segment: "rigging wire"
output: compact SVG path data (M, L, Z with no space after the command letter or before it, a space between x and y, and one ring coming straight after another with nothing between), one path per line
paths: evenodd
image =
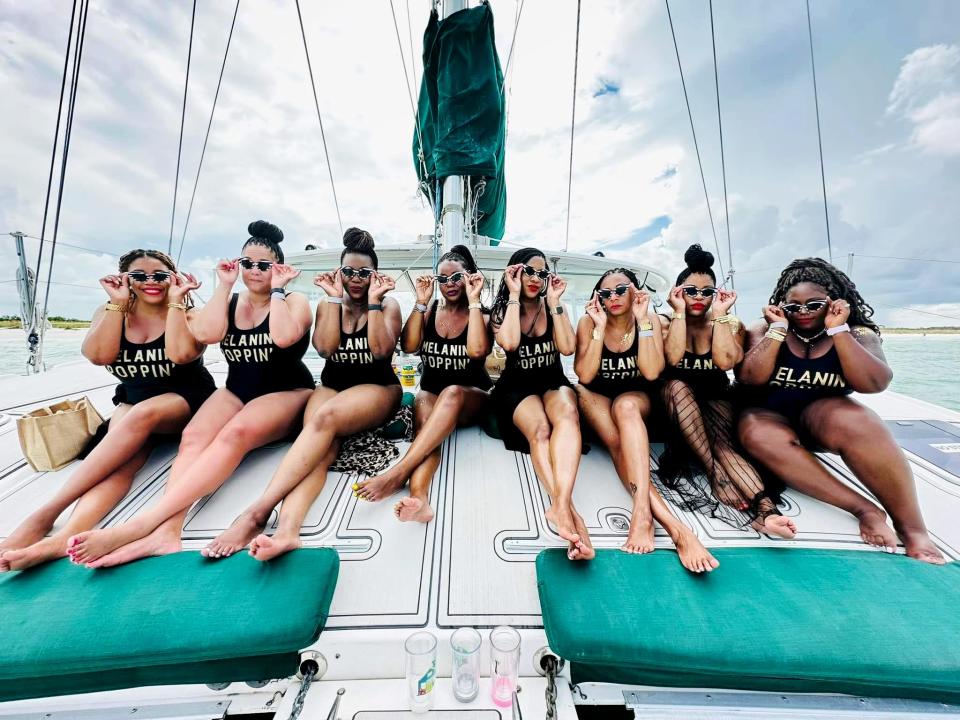
M237 0L229 32L220 72L201 152L187 214L175 263L179 264L184 246L186 235L193 209L206 150L212 127L215 112L234 31L236 21L241 0Z
M806 0L806 10L808 29L808 34L815 106L821 179L823 198L826 233L828 249L829 261L833 264L833 254L826 192L820 116L814 56L810 2Z
M419 83L417 79L416 66L416 56L412 38L412 28L410 8L410 4L409 0L406 0L406 8L408 31L408 36L410 52L411 68L413 79L413 86L419 89Z
M860 257L876 259L885 259L903 261L940 263L955 264L960 264L960 260L946 259L919 258L894 256L872 255L855 253L850 253L859 259Z
M516 43L519 25L525 0L520 0L515 17L515 24L510 47L506 63L503 70L503 76L506 77L511 65L512 60ZM501 88L501 94L503 94L506 82ZM579 26L579 0L578 1L578 28Z
M570 216L572 188L572 179L573 157L575 126L576 97L580 28L581 6L581 0L577 0L577 5L573 83L571 122L569 163L568 172L568 184L565 239L564 251L567 251L569 244Z
M73 27L77 6L77 0L73 0L73 4L68 33L68 41L64 61L57 117L46 192L41 232L41 241L45 236L52 186L59 136L65 90L74 31ZM36 272L39 277L43 253L43 242L39 244ZM35 310L38 286L35 282L29 306Z
M669 0L665 0L667 14L676 55L684 97L696 155L698 163L711 230L717 255L721 276L726 277L723 266L722 256L719 244L704 172L688 94L678 48L678 44L670 9Z
M522 11L523 0L515 0L515 26L512 40L503 74L504 80L504 85L506 89L504 101L505 112L504 135L504 143L509 136L509 129L510 111L512 107L512 90L514 71L514 67L511 63L514 52L519 24ZM501 95L505 92L501 87Z
M295 0L310 80L314 98L328 172L339 228L342 235L343 231L343 226L338 202L330 159L328 151L316 87L309 52L300 6L300 0Z
M725 158L722 127L722 118L720 104L719 84L714 23L713 0L709 0L710 23L715 83L721 162L725 215L725 224L727 239L730 289L735 290L734 275L735 271L733 263L727 188L725 164Z
M47 286L45 291L43 311L40 317L45 320L47 313L52 273L57 241L68 157L71 139L80 66L82 60L86 26L89 10L89 0L81 0L77 39L74 49L74 54L67 114L64 133L63 148L61 155L61 166L50 256L48 265ZM42 322L40 333L40 346L42 346L46 323Z
M62 241L58 241L59 245L98 254L103 254L115 257L120 257L117 253L87 246L83 246L69 243ZM34 236L26 233L22 233L23 237L41 241L41 243L50 243L53 241ZM12 235L15 233L6 233Z
M196 0L193 0L189 40L188 45L188 53L182 106L181 121L176 169L168 246L167 255L172 254L172 248L177 196L178 195L179 173L181 161L186 109L192 54L192 49L195 24Z

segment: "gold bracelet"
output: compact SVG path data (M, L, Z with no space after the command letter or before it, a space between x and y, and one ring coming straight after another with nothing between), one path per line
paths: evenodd
M639 330L642 331L647 331L652 330L652 324L648 322L647 323L643 323L639 325Z
M475 303L470 303L468 306L468 310L477 309L482 309L482 304L479 302L473 302Z
M676 320L681 319L685 319L685 313L679 312L673 312L671 319L675 319Z
M765 337L776 341L781 342L785 341L786 333L772 329L765 332Z
M167 303L167 307L171 309L176 308L185 311L188 309L187 305L184 303Z
M119 312L125 314L128 312L129 305L122 305L111 303L106 303L104 307L106 311L110 311Z

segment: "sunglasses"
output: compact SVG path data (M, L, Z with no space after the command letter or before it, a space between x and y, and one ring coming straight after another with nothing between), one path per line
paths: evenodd
M343 277L347 279L351 279L355 276L362 280L369 279L374 272L374 270L366 267L357 269L347 266L343 266L340 271Z
M783 311L789 314L794 314L802 312L813 313L818 312L829 304L827 300L813 300L803 304L799 303L787 303L780 306Z
M438 283L442 285L450 283L455 284L459 283L465 278L465 272L459 271L449 275L436 275L435 278Z
M533 267L529 265L524 265L522 271L526 276L531 277L535 276L544 281L546 281L550 276L550 272L546 270L537 270Z
M682 290L685 295L692 297L700 296L704 298L709 298L715 295L717 289L713 287L698 288L694 286L683 286Z
M603 300L608 300L615 294L618 296L623 296L629 290L630 286L626 284L618 284L614 289L604 288L597 291L598 297Z
M151 280L158 283L167 282L173 273L166 271L156 271L152 273L148 273L144 271L135 270L127 272L128 277L133 280L142 283Z
M271 269L274 264L273 262L261 260L262 261L255 261L247 257L241 257L237 261L242 268L246 270L249 270L255 267L262 272L265 272Z

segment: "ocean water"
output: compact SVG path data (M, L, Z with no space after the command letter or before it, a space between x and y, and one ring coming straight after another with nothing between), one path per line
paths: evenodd
M884 339L884 351L894 372L892 390L960 411L960 335L887 335ZM86 330L62 330L54 329L47 332L45 357L48 367L82 358L80 348ZM26 349L23 331L0 329L0 375L25 374Z

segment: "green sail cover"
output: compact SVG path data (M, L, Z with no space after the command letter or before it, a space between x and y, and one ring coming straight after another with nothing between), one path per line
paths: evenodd
M420 90L418 115L419 131L414 130L413 147L414 162L420 182L427 182L436 192L436 184L449 176L472 176L475 189L481 178L486 179L486 187L478 202L478 232L497 240L503 238L506 212L506 196L504 176L505 144L505 99L502 91L503 76L495 45L493 13L487 3L455 13L441 22L435 10L431 15L423 40L423 60L424 74ZM438 206L442 208L442 199L437 191ZM421 137L423 146L422 163L420 156Z

